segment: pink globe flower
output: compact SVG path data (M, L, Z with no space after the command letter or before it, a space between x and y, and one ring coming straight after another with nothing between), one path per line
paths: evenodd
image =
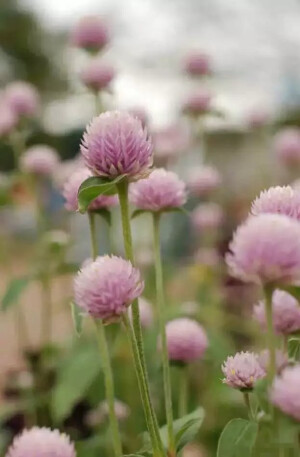
M225 377L223 380L223 382L232 387L238 389L252 389L256 381L262 378L266 375L265 371L261 366L258 359L258 355L253 353L247 352L240 352L233 356L229 356L222 366L222 370Z
M191 218L192 216L192 223L195 229L195 230L199 231L219 228L222 223L224 219L223 209L216 203L204 203L197 206L192 213Z
M251 129L259 129L263 127L267 124L269 120L269 116L268 115L265 111L261 110L254 110L248 114L247 123Z
M276 369L277 373L279 373L289 364L288 355L281 350L277 349L275 355ZM258 359L259 363L264 371L267 372L269 365L270 361L269 352L268 350L263 350L259 355Z
M285 284L298 282L300 278L300 223L284 215L274 214L260 214L262 215L249 217L244 224L237 229L229 246L230 252L226 256L226 260L232 275L247 282L262 283Z
M186 129L181 125L174 125L158 130L153 133L153 141L155 153L154 156L155 161L159 164L163 164L172 159L176 158L179 154L187 149L189 145L190 141L190 136Z
M7 452L6 457L34 457L32 456L41 457L75 457L76 455L74 446L67 435L61 433L57 430L53 430L46 428L33 427L33 428L24 431L18 436L14 440Z
M296 299L288 293L280 290L277 290L273 293L272 302L273 324L275 332L278 334L288 335L296 332L300 330L300 306ZM266 328L266 323L265 306L263 300L254 306L254 316L264 330Z
M82 82L90 89L94 91L100 91L107 88L115 76L115 72L112 66L104 63L100 59L96 59L88 63L81 73L80 77Z
M295 219L300 220L300 192L295 190L289 186L275 186L277 187L272 187L260 193L259 197L256 198L252 204L251 209L251 213L254 215L258 215L263 213L280 214L284 214Z
M211 72L211 64L209 56L203 53L194 53L189 55L186 59L185 66L185 71L191 76L206 76L210 74Z
M11 107L6 103L1 103L0 108L0 137L4 137L4 136L8 135L14 130L18 123L18 117Z
M276 134L274 138L274 148L279 160L287 165L293 166L294 165L299 165L300 161L300 128L286 128Z
M196 116L206 114L210 111L211 107L211 97L210 93L207 92L202 90L192 94L185 101L183 107L184 112L191 115Z
M200 359L206 350L208 345L208 340L205 331L199 323L189 318L178 318L167 323L166 328L167 345L169 357L169 359L176 362L187 363Z
M17 81L8 85L4 93L4 99L16 116L20 116L31 117L36 115L38 111L40 103L39 95L35 87L29 83L22 81Z
M92 176L91 171L85 167L82 167L74 172L66 182L63 191L63 195L65 199L65 208L69 211L78 211L78 191L82 183L87 179ZM88 208L89 211L110 207L117 205L119 199L115 196L111 196L101 195L91 202Z
M36 145L27 149L21 157L20 162L20 167L22 171L33 174L38 175L51 175L56 169L58 165L59 161L59 157L56 151L52 148L46 145Z
M84 158L86 166L96 175L114 178L123 174L133 179L137 179L142 176L147 175L151 166L153 161L152 152L152 143L146 131L139 120L124 112L119 112L106 112L94 118L87 128L81 146L81 152Z
M300 379L300 363L292 367L288 367L284 369L280 376L276 377L273 383L270 396L271 402L283 412L289 416L293 417L296 421L300 421L300 397L299 393Z
M130 201L139 209L151 211L162 211L167 209L181 207L186 201L186 190L184 182L180 180L178 176L173 172L161 168L159 169L155 169L147 178L139 180L140 181L131 184L130 189Z
M222 180L220 174L214 167L206 165L208 166L197 167L192 170L188 179L188 187L192 195L199 197L206 195L217 189L220 185Z
M152 326L154 318L152 304L147 300L143 297L140 297L138 302L139 304L139 308L140 316L141 326L146 329ZM129 316L130 320L132 320L132 309L130 309Z
M109 34L106 25L101 18L94 16L88 16L81 19L75 26L71 33L71 41L74 46L85 49L89 51L96 52L102 50L104 46L108 43L109 39Z
M94 261L90 262L81 269L74 281L74 291L76 304L93 317L102 319L107 322L111 322L117 320L126 310L129 305L142 293L144 286L139 270L133 267L130 262L116 256L105 256L99 257Z

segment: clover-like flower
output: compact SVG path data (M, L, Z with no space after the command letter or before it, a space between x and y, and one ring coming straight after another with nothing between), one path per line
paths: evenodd
M300 421L300 397L299 393L300 379L300 363L292 367L288 367L284 369L280 376L276 377L273 383L270 396L272 403L276 406L283 412L289 416L293 417L296 421Z
M230 386L234 388L241 389L252 389L256 381L262 378L266 375L266 371L262 368L259 362L258 355L254 353L248 352L240 352L233 356L229 356L222 366L222 370L225 376L223 382Z

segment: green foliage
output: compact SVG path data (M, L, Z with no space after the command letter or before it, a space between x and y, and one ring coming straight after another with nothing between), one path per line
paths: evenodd
M251 457L255 444L257 438L258 428L258 424L244 419L233 419L226 425L221 435L219 440L217 453L217 457Z
M81 185L78 192L78 196L79 210L82 214L86 212L91 202L96 198L101 195L113 195L117 193L117 189L116 184L120 182L124 179L124 175L122 175L112 180L108 178L100 177L91 177L84 181Z
M28 276L24 276L24 277L15 278L9 283L3 296L1 305L2 309L2 311L6 311L13 306L17 304L19 300L22 293L28 285L32 279L32 278Z
M288 352L289 358L293 359L295 361L299 361L300 357L300 336L297 336L289 338L288 343Z
M75 331L78 337L79 336L80 336L82 332L83 318L82 314L82 310L73 302L70 303L71 309L72 318L73 322Z
M93 210L93 213L98 215L104 219L109 226L111 226L111 213L108 209L104 208L101 208L97 210Z

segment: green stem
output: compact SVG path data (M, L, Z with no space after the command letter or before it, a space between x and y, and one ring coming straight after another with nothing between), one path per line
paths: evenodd
M172 401L171 380L167 345L166 328L165 330L166 320L166 308L163 284L163 276L161 255L160 246L159 226L160 220L160 213L153 213L153 226L154 242L155 264L156 295L157 301L157 306L161 344L162 361L163 371L163 378L166 414L167 421L168 437L169 450L172 455L175 450L175 442L173 422L173 412Z
M276 373L276 344L273 323L272 300L273 291L273 287L264 287L265 301L265 310L267 325L267 342L269 354L269 358L268 377L269 383L271 384L273 380Z
M51 285L51 280L48 274L44 274L41 279L42 295L42 313L41 340L45 342L45 344L51 342L52 332L52 308Z
M187 408L188 402L188 373L187 366L184 366L180 368L181 373L180 374L181 376L180 385L178 415L179 418L184 416L186 415L188 411L188 406Z
M100 115L102 112L103 111L102 106L100 94L98 91L93 91L95 102L95 108L96 116Z
M21 304L20 304L15 307L15 318L17 334L19 339L19 348L21 352L24 351L25 348L29 346L29 338L28 334L26 321L25 317Z
M94 261L98 255L97 241L96 234L95 214L91 213L93 212L88 212L89 224L90 231L91 249L91 256Z
M246 405L250 421L252 418L253 420L253 414L251 406L250 397L249 393L247 392L243 392L243 396L245 404Z

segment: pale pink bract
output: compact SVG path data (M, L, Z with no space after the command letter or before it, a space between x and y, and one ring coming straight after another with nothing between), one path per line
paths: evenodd
M273 383L270 395L271 402L283 412L289 416L300 422L300 397L299 393L300 383L300 363L292 367L288 367L283 370L280 376L276 377Z
M253 215L257 215L265 213L278 214L284 214L295 219L300 220L300 192L294 189L290 186L275 186L277 187L272 187L267 190L261 192L259 196L253 201L251 208L251 212Z
M211 202L213 203L203 203L197 206L193 211L191 215L193 227L197 231L207 230L212 229L217 229L222 223L224 219L224 214L222 208L218 204Z
M287 165L293 166L294 165L299 165L300 161L300 129L295 127L290 127L282 130L277 133L274 138L274 149L277 156L280 161Z
M249 389L253 388L256 381L264 377L266 374L265 370L260 365L257 354L249 352L239 352L233 356L229 356L226 360L222 366L222 370L225 377L222 381L231 387L239 389Z
M89 88L94 91L100 91L107 88L113 79L115 75L114 68L110 65L106 64L99 59L94 59L85 66L80 75L81 80L83 84L84 84Z
M27 149L23 154L20 159L20 167L22 171L33 174L38 175L45 175L43 176L51 175L56 169L59 163L59 157L55 149L46 145L34 145Z
M17 116L31 117L36 115L38 111L40 103L39 95L35 87L29 83L22 81L15 81L7 86L4 92L4 102L8 104L8 105Z

